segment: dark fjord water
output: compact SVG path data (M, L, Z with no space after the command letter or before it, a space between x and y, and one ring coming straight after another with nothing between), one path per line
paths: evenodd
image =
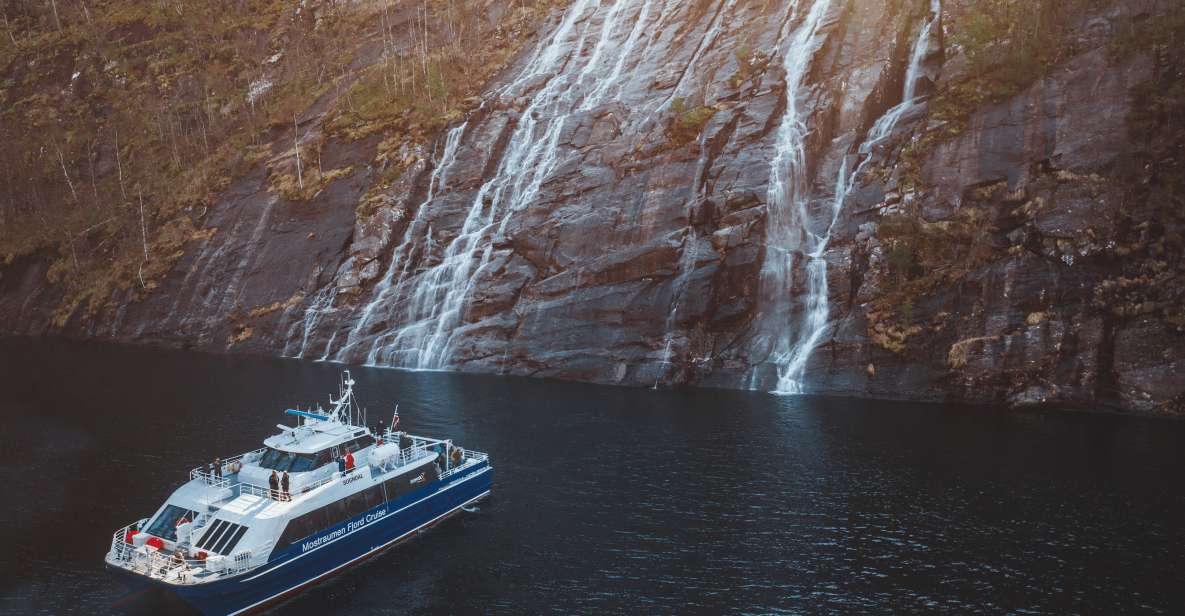
M385 417L398 399L406 427L490 452L496 470L494 495L476 514L463 514L280 607L280 613L555 613L986 612L1181 613L1185 562L1185 423L1091 415L1017 415L989 410L704 390L650 391L506 378L354 369L363 405ZM212 458L256 448L290 406L318 401L335 388L339 366L293 361L207 355L23 339L0 339L0 480L4 493L0 519L0 613L99 614L141 608L103 571L102 558L114 529L151 513L191 468Z

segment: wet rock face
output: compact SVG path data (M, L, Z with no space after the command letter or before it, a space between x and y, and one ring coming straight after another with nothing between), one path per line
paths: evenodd
M1082 53L1012 97L971 109L956 133L931 116L935 98L966 74L966 61L947 42L943 19L968 7L953 0L937 15L922 1L715 2L574 0L553 18L508 70L488 86L478 109L443 133L386 190L377 207L357 217L354 208L369 184L366 168L333 182L309 203L288 203L268 193L261 171L242 176L202 221L212 236L189 250L160 289L92 322L70 326L76 334L387 365L558 377L628 385L684 384L771 389L784 379L788 353L810 340L801 380L809 392L999 402L1019 406L1106 404L1137 411L1177 412L1184 391L1181 333L1164 324L1161 296L1125 308L1100 295L1100 284L1119 294L1135 283L1117 281L1116 246L1136 245L1140 221L1118 216L1134 198L1114 177L1127 150L1133 88L1156 77L1155 59L1140 52L1115 61L1104 50L1109 30L1096 23ZM49 321L34 306L53 302L36 259L3 270L0 309L20 331L45 331ZM918 264L901 269L903 238L885 232L905 218L929 237L950 237L968 246L932 285ZM792 150L797 200L773 196L771 162ZM340 166L369 159L374 142L329 145ZM781 128L790 116L802 122L801 150L787 149ZM769 277L778 261L791 264L775 286ZM792 67L783 54L804 49L804 63ZM774 223L791 215L788 236Z
M279 324L306 299L306 290L327 283L343 257L343 249L350 241L354 207L367 185L365 171L334 181L308 202L289 202L267 192L267 179L261 169L236 180L225 197L205 218L206 228L216 230L210 238L191 247L161 287L142 301L125 303L110 319L110 336L121 339L168 342L180 341L199 348L236 349L271 353L284 350L287 341ZM373 142L350 145L351 152L326 151L322 157L361 155Z
M917 396L1003 403L1018 407L1049 405L1116 408L1178 415L1185 384L1179 370L1182 330L1168 305L1181 300L1182 287L1172 273L1181 243L1172 241L1174 218L1154 213L1146 191L1132 187L1157 182L1153 163L1133 172L1128 157L1148 146L1132 134L1144 123L1154 132L1174 130L1166 115L1154 120L1142 108L1138 89L1161 79L1163 64L1147 53L1113 57L1104 37L1087 41L1087 48L1051 74L1005 100L970 110L961 129L937 141L926 137L952 128L922 115L876 153L887 173L883 181L871 181L846 210L845 238L836 242L831 288L852 290L833 294L833 316L837 322L832 348L818 350L809 369L810 379L826 389L895 396L901 388ZM975 246L940 265L947 272L911 271L893 273L893 257L924 258L924 242L953 241ZM1140 4L1085 19L1111 21L1147 18ZM966 66L956 56L945 62L940 82L956 82ZM914 221L912 236L885 232L886 219L900 228L902 218ZM902 170L911 167L918 176L906 179ZM863 370L872 363L875 375Z
M414 170L421 187L409 225L395 238L388 224L360 225L355 241L370 263L373 246L383 245L391 255L373 287L353 298L337 297L330 320L314 309L293 334L308 342L307 355L409 367L492 371L638 385L700 383L735 387L762 384L777 367L753 324L762 307L761 286L770 162L787 103L786 74L775 51L809 15L775 3L681 3L652 0L608 5L577 1L556 16L550 29L463 126L455 149L444 136L437 145L433 171ZM834 1L822 15L803 92L793 95L824 128L811 136L812 159L820 158L820 185L835 155L821 145L863 126L868 98L884 108L893 76L886 58L900 55L895 42L878 36L903 9L894 5L861 8ZM337 283L339 289L353 287L363 277L349 273ZM859 73L859 78L841 85L832 75Z

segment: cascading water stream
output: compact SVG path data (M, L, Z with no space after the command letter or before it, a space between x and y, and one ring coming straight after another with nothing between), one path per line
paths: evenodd
M303 360L308 349L310 335L315 331L325 314L333 312L333 303L337 295L337 285L330 281L330 284L320 290L305 311L302 320L293 325L293 330L297 327L303 327L299 349L293 357ZM287 344L282 355L289 356ZM295 332L293 331L287 338L290 340Z
M804 392L803 376L810 356L826 333L829 313L827 265L823 255L830 240L832 230L858 177L870 160L873 147L890 135L901 118L917 101L916 89L920 77L933 29L939 20L941 11L941 0L931 0L931 14L925 22L913 47L903 89L902 101L879 118L857 150L862 159L853 172L849 173L849 161L846 157L841 164L829 213L829 222L824 232L816 237L804 226L803 231L808 249L803 251L806 263L806 296L804 300L804 317L799 336L787 352L778 356L778 382L774 394L798 394ZM805 195L797 212L805 217Z
M458 234L446 243L439 261L421 271L401 273L392 293L378 293L351 334L349 345L357 344L368 334L374 307L394 301L405 310L397 319L401 325L391 333L375 338L366 361L371 364L389 364L418 369L440 369L449 365L454 338L463 325L465 307L482 270L493 261L495 240L505 236L512 214L530 206L538 196L541 187L560 162L560 136L570 117L604 103L625 77L624 65L633 55L657 0L648 0L638 4L620 1L604 5L592 0L578 0L570 6L553 34L537 48L521 75L497 95L526 96L528 101L511 133L494 173L477 189ZM407 267L408 258L392 260L391 268ZM532 93L524 92L543 78L547 79ZM630 28L623 38L623 26Z
M698 237L694 227L689 226L684 241L683 250L679 264L678 275L674 282L671 308L665 323L664 348L661 364L664 368L672 365L672 346L679 307L685 293L689 278L694 271L698 254ZM656 390L666 370L660 370L656 377L654 386Z
M903 87L903 95L900 103L885 113L873 126L860 150L863 155L871 152L871 147L887 138L905 113L913 108L918 99L917 87L921 79L924 63L931 39L933 28L937 25L941 12L941 0L931 0L931 13L923 25L912 49Z
M761 272L762 298L764 305L761 317L765 339L770 342L770 356L777 366L779 379L778 391L785 391L793 382L786 370L793 358L792 333L786 325L790 313L793 271L796 254L814 254L823 242L807 228L806 111L800 103L799 95L820 42L816 40L816 35L831 4L831 0L816 0L799 22L789 37L783 41L782 64L785 76L786 106L776 135L775 152L770 164L767 194L766 253ZM797 1L794 8L797 12L801 6Z
M444 148L429 178L427 195L418 207L414 218L408 225L401 242L394 250L389 266L383 277L376 285L370 302L364 307L349 334L346 341L336 356L340 361L343 354L361 342L372 325L372 320L376 310L398 295L397 272L400 283L406 277L410 254L420 233L427 227L427 235L431 237L431 227L424 222L427 206L447 184L448 171L455 161L461 138L467 126L467 121L451 129L447 135ZM306 341L309 334L306 327L305 336ZM327 346L326 352L327 356L330 350Z

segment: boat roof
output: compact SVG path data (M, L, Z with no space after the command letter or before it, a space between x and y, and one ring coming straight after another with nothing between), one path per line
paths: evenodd
M351 439L369 434L369 430L363 427L330 421L321 421L315 420L294 428L289 428L264 440L264 446L283 451L300 454L313 454Z
M299 454L314 454L357 437L368 435L370 431L365 426L365 413L355 410L355 401L352 389L354 382L348 371L344 371L338 399L330 398L331 407L327 412L319 407L315 410L286 409L285 414L297 416L299 425L294 427L278 425L282 432L264 440L264 445L277 450Z

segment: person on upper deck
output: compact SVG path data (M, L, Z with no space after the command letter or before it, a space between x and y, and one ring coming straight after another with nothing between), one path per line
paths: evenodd
M290 500L290 496L289 492L290 486L290 480L288 472L284 471L282 476L280 480L282 499L286 501Z
M275 499L277 495L279 481L279 477L273 469L269 478L269 484L270 494L271 498Z
M216 457L213 464L213 473L216 478L221 479L222 477L222 466L220 458Z

